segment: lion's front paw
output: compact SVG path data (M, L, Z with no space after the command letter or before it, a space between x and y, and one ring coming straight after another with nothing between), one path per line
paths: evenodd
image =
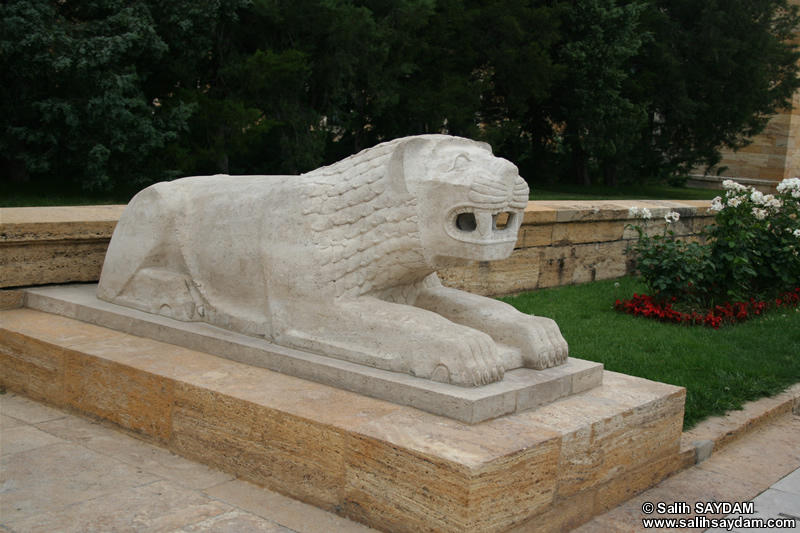
M529 316L523 326L528 341L522 348L523 362L525 367L541 370L562 364L568 359L568 346L557 325L552 319L543 317Z
M421 377L427 377L435 381L468 387L484 385L498 381L503 378L505 369L494 342L487 334L465 327L460 329L459 337L448 338L446 342L437 342L427 350L423 350L415 356L425 369L417 375Z

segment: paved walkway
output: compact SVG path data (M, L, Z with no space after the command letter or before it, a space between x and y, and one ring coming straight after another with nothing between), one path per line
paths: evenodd
M0 532L68 533L73 532L208 532L221 533L280 532L365 532L374 530L247 483L144 442L109 427L30 400L11 392L0 396ZM576 530L580 533L611 533L644 531L642 507L646 502L671 504L677 502L743 502L758 496L754 501L756 513L746 517L797 518L796 527L786 531L800 531L800 416L785 416L717 453L709 460L679 474ZM686 518L691 515L669 515ZM681 531L703 531L698 528Z

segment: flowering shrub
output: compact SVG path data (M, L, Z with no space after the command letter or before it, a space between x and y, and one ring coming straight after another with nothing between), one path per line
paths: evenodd
M714 267L714 277L718 287L715 296L740 299L750 295L767 293L798 286L800 282L800 186L800 178L781 181L777 188L778 195L765 195L760 192L729 180L722 183L727 191L724 198L718 196L712 203L712 210L717 211L716 223L705 231L711 240L710 257Z
M710 259L707 248L696 242L689 242L676 238L670 225L679 220L680 216L678 212L670 212L664 217L667 223L663 234L650 236L645 226L629 225L638 232L638 241L632 248L637 257L637 267L642 277L654 294L661 300L680 298L700 303L705 281L711 269ZM629 216L633 217L637 216L647 220L652 218L650 210L633 207L629 211Z
M631 225L640 237L632 248L637 257L637 268L653 296L635 296L633 300L618 303L617 309L624 312L681 323L704 324L716 327L725 322L738 320L764 311L757 303L784 291L793 291L800 286L800 179L794 178L779 183L776 195L765 194L729 180L724 181L725 196L713 199L711 210L717 212L715 224L704 229L700 236L704 244L678 239L671 227L680 218L678 213L668 213L665 218L667 224L662 234L651 236L647 231L647 220L653 217L647 209L630 208L629 215L645 219L644 225ZM680 313L672 308L676 303L699 309L709 309L708 313Z

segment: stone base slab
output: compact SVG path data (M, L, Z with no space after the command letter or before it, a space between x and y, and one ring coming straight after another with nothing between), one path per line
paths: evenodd
M686 455L680 452L685 389L606 371L601 385L544 406L471 425L452 419L200 352L27 308L0 311L0 385L38 400L113 423L189 458L384 531L483 533L506 531L568 531L615 506L686 466Z
M465 422L475 423L548 404L556 400L600 385L602 381L602 364L571 358L564 365L542 371L522 368L508 372L501 382L475 388L468 388L434 382L404 374L386 371L276 345L264 340L232 332L203 323L189 323L158 316L101 301L95 297L96 284L26 289L26 307L78 319L85 322L219 356L243 363L326 384L372 397L410 406Z

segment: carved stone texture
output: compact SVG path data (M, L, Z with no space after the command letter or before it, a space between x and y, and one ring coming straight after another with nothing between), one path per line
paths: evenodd
M394 140L363 151L340 162L299 176L211 176L186 178L149 187L137 195L126 208L112 237L99 283L98 296L101 300L184 321L202 321L241 333L262 337L281 345L432 380L470 387L501 381L506 370L522 367L542 369L565 363L569 348L551 319L524 315L505 303L442 286L436 274L437 269L506 258L513 251L529 190L514 164L492 155L488 145L457 137L426 135Z

